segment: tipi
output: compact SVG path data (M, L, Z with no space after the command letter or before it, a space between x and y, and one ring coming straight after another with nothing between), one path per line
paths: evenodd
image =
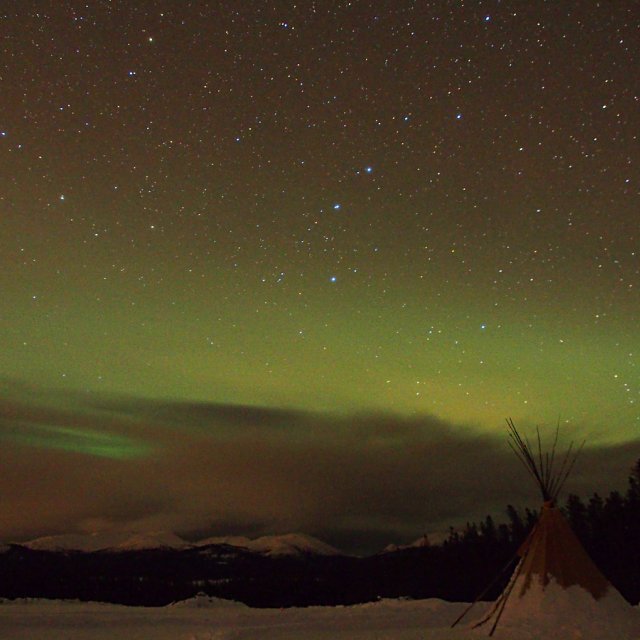
M571 445L558 466L555 458L558 429L550 453L543 452L539 432L536 452L527 440L521 437L512 421L508 420L510 446L532 476L542 493L543 504L536 524L518 551L519 561L506 588L483 617L472 624L472 628L493 636L497 629L509 633L517 630L521 637L550 638L638 638L640 631L640 616L608 581L592 561L556 505L557 498L575 463L578 453L573 454Z

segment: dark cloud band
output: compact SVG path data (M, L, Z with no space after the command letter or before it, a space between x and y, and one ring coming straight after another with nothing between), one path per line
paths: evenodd
M385 415L334 415L239 406L157 402L136 399L48 393L29 394L6 385L0 403L0 461L3 471L0 487L4 507L0 521L0 536L6 540L17 540L51 533L101 529L170 530L187 535L262 533L303 530L353 550L371 550L382 542L409 540L426 531L440 530L490 512L498 516L507 503L537 507L537 499L500 433L492 434L425 416L413 418ZM583 452L568 490L584 494L622 486L633 461L640 456L640 440L614 446L590 447Z

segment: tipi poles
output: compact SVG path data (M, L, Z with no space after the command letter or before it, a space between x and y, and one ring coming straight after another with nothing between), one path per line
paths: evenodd
M549 494L548 487L544 480L545 474L544 468L539 469L531 447L528 442L521 437L511 419L507 419L507 423L509 430L509 439L508 444L516 456L534 479L541 490L545 501L552 499Z
M534 536L539 525L539 520L530 532L525 541L525 550L507 586L503 592L493 605L490 610L481 620L474 624L472 628L477 628L488 622L495 614L496 618L488 635L492 636L502 615L504 609L514 587L516 581L522 570L525 561L531 550L531 546L530 541Z
M571 459L571 454L573 446L573 442L571 442L560 469L559 473L556 475L554 485L553 483L554 500L560 492L571 473L578 457L580 454L584 446L586 441L583 441L582 443Z
M507 602L515 585L517 578L520 574L523 566L525 555L518 565L515 571L502 599L493 624L490 631L488 635L492 637L505 608Z
M509 438L508 443L511 449L534 479L541 490L544 500L555 502L558 495L572 471L574 464L582 449L584 442L577 451L573 453L573 441L569 446L561 462L558 471L554 470L554 466L559 432L559 424L557 425L550 456L548 452L543 455L540 431L536 427L537 441L537 452L527 438L520 435L511 419L506 419L509 431Z
M527 553L522 557L515 570L505 590L497 600L486 615L471 628L475 629L483 625L495 616L494 622L488 635L493 636L498 623L501 617L507 602L515 585L515 583L522 570L524 562L528 554L528 548Z
M451 625L451 628L455 627L477 603L477 602L483 598L509 568L517 556L517 553L512 556L508 562L495 577L475 599L465 609Z

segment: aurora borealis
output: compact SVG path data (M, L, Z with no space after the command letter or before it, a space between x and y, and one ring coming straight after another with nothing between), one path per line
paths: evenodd
M640 430L640 248L638 8L634 2L364 2L117 1L65 2L23 0L0 9L2 104L0 110L0 292L0 337L4 440L24 454L112 456L118 465L153 457L161 444L186 442L211 419L220 439L220 407L252 407L283 418L279 433L297 439L302 425L332 424L312 437L317 446L354 448L349 426L369 415L374 435L380 420L401 424L397 443L432 442L428 425L462 425L475 437L501 437L506 415L523 425L560 423L595 446L626 447ZM157 435L146 406L188 406L188 429L176 409L171 438ZM193 406L215 408L196 429ZM34 533L38 525L13 527L8 517L4 531ZM395 514L385 530L402 530L403 516ZM71 509L67 522L72 529L85 517ZM464 515L463 505L432 520ZM208 527L203 514L184 527ZM271 447L269 429L255 440ZM43 529L66 525L43 518ZM289 518L285 526L314 521ZM93 409L108 404L107 418Z

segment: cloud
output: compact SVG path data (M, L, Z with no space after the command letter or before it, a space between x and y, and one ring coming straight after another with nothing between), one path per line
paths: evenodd
M0 497L4 506L0 514L0 539L19 540L52 533L100 529L171 530L185 535L248 534L300 531L315 534L349 549L374 550L378 544L408 541L426 531L438 530L492 513L499 518L507 503L536 507L539 499L528 477L508 448L504 433L492 434L426 416L408 418L386 415L332 415L256 407L150 401L128 398L47 392L0 383ZM567 489L585 495L624 486L630 465L640 456L640 441L585 450Z

